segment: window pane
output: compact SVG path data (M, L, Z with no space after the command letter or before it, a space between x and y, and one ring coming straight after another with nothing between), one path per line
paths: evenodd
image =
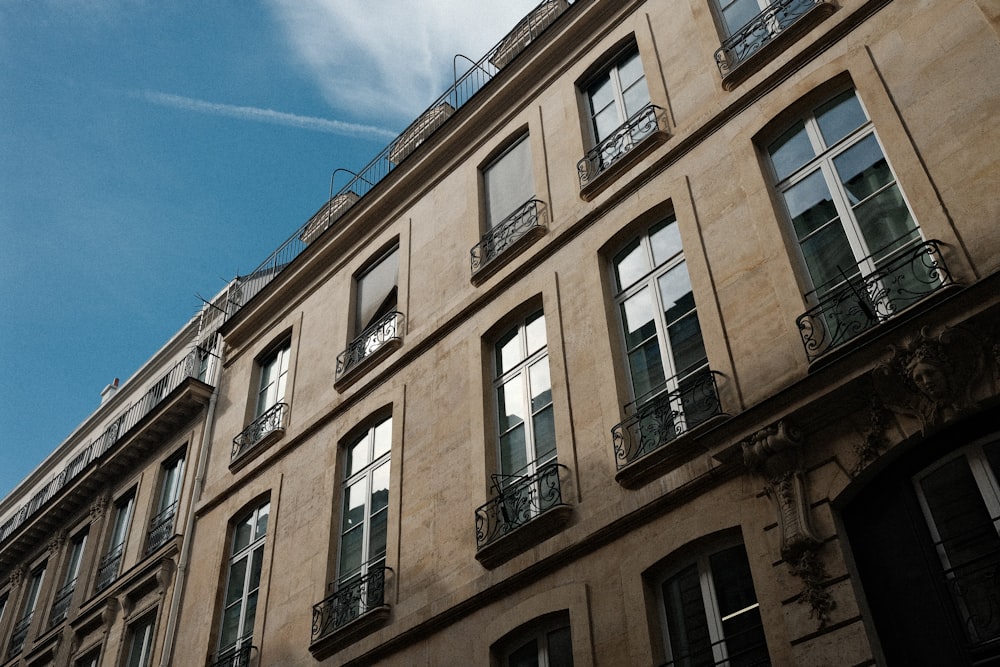
M867 119L853 90L840 95L816 109L816 118L826 146L831 146L865 123Z
M811 236L800 245L815 288L822 293L843 281L845 275L851 277L858 273L857 262L849 245L845 232L839 224L833 223Z
M269 503L262 506L257 512L256 537L259 538L266 534L269 515Z
M487 210L487 224L490 229L496 225L534 196L535 193L529 141L526 135L484 171L484 180Z
M644 77L626 88L623 93L623 98L625 105L625 113L626 119L632 117L649 104L650 101L647 86Z
M711 643L697 567L692 564L673 577L664 582L662 589L668 628L669 648L672 660L677 664L692 665L713 665Z
M668 328L668 335L674 360L676 374L682 375L704 364L707 357L705 350L699 321L695 312L691 312L690 314L679 320Z
M870 252L878 258L919 237L915 232L916 226L897 186L893 185L862 204L854 212Z
M371 446L368 432L366 434L348 446L347 451L347 477L352 476L370 463L369 454Z
M828 222L838 217L837 211L828 187L821 171L817 169L813 173L784 192L784 198L799 241Z
M372 516L371 525L371 535L369 541L369 546L368 557L369 561L377 557L385 555L386 551L387 522L388 516L388 511L383 511Z
M670 259L682 250L679 228L675 219L672 218L663 225L650 230L650 239L652 247L654 262L658 266Z
M541 463L545 463L555 451L555 437L553 415L553 410L551 405L533 417L533 422L535 445L535 449L534 458Z
M363 527L359 526L342 535L340 556L339 575L341 580L354 574L361 569L362 561L363 533Z
M871 134L845 151L833 160L843 184L851 205L855 205L894 180L893 176L875 137Z
M814 157L815 153L807 135L804 125L801 121L770 145L768 151L779 182L783 180Z
M1000 538L997 534L986 506L965 457L959 457L942 466L924 478L920 484L929 510L941 540L941 544L953 568L973 561L994 550L1000 550Z
M551 395L551 383L547 357L534 364L529 369L529 378L531 389L531 411L536 412L544 406L551 404L552 400Z
M246 583L246 571L248 563L248 557L244 556L230 566L229 581L225 601L227 607L241 598L244 592L244 587Z
M239 637L239 620L242 609L241 604L225 609L222 627L220 635L220 648L224 649L234 645Z
M498 389L498 409L499 427L501 433L522 422L525 417L525 395L524 376L519 373Z
M259 587L262 568L263 552L263 546L258 546L252 553L251 567L248 588L251 591L255 590Z
M623 120L615 106L610 106L597 113L594 117L594 127L597 142L601 142L613 134L621 125Z
M591 115L595 115L602 110L614 104L614 88L609 76L605 76L602 80L591 86L588 90L588 95L591 107Z
M636 51L620 64L618 68L620 82L623 89L627 89L637 82L644 79L644 74L641 61L638 52Z
M658 281L665 317L666 323L670 323L694 308L694 303L691 285L685 263L681 263L660 277Z
M398 247L388 253L358 279L356 289L356 305L355 334L356 336L382 316L396 308L396 290L398 271Z
M528 462L525 449L525 437L524 426L522 425L500 437L501 474L509 475L522 472Z
M533 639L509 654L507 665L510 667L539 667L537 640Z
M655 337L656 331L654 320L655 308L650 288L645 287L622 304L622 314L627 348L631 349L652 337Z
M629 355L629 363L634 395L636 399L642 398L649 392L663 385L666 379L664 373L662 360L657 342L655 338L648 343L633 351Z
M346 531L363 523L366 512L365 508L367 499L367 480L363 478L351 486L346 490L344 511L343 518L343 530Z
M644 248L637 239L616 255L613 260L619 292L632 285L650 270L648 258ZM664 228L661 243L664 252L669 252L670 246L670 235L669 228ZM656 255L656 245L654 241L654 258Z
M387 507L388 503L390 472L390 466L388 462L375 469L372 473L371 508L371 513L373 514Z
M547 342L545 328L545 320L542 312L538 312L527 319L526 328L527 354L530 355L545 347Z
M500 376L515 366L523 359L521 348L521 341L519 335L519 329L514 329L499 340L495 346L497 370Z
M387 419L376 426L374 430L373 459L377 459L391 450L391 442L392 424L391 419Z
M748 559L743 546L735 546L714 554L710 556L710 563L720 615L724 618L757 602L753 586Z
M248 636L252 633L255 621L256 604L258 598L258 594L256 591L247 596L246 611L239 638Z
M727 29L727 36L737 32L761 11L757 0L735 0L728 3L724 3L723 14L725 25Z
M565 627L556 630L548 634L548 667L573 667L571 633L569 627Z

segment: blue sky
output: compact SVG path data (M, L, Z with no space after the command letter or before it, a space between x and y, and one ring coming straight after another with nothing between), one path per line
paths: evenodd
M199 294L210 298L233 276L253 269L325 203L334 168L358 171L450 85L454 53L477 59L536 4L534 0L0 0L0 351L0 497L4 496L98 407L100 390L118 376L124 381L197 311Z

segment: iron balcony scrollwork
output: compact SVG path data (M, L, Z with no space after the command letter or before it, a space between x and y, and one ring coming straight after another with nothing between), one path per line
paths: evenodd
M339 586L335 592L313 607L311 639L314 642L329 635L369 612L385 606L385 585L387 566L370 568L366 574Z
M715 59L723 78L764 46L797 22L815 7L828 4L826 0L773 0L769 6L758 14L739 30L726 39L715 53Z
M218 652L209 664L209 667L249 667L253 652L257 650L252 644L252 637L248 636L243 638L234 645Z
M146 554L151 553L168 541L173 534L174 530L174 520L179 501L176 501L163 510L152 519L150 528L147 535Z
M562 497L559 472L566 467L552 461L543 465L532 475L507 477L503 480L503 484L495 480L500 490L496 496L475 511L477 551L536 519L553 508L565 506Z
M77 580L75 578L64 586L56 593L52 606L50 616L49 627L54 627L63 621L67 618L72 596L75 590Z
M942 288L954 282L941 253L939 241L929 240L908 248L886 262L882 262L874 272L852 278L820 299L818 304L797 318L797 324L808 359L811 362L860 334L890 319L902 310L920 301Z
M646 138L658 131L667 131L665 110L655 105L649 104L629 118L629 119L596 146L587 152L577 164L580 187L584 188L600 175L627 155Z
M120 569L125 544L122 542L111 549L101 560L98 567L95 587L97 592L104 590L109 586L117 579Z
M716 379L719 373L705 369L682 380L677 389L666 391L660 388L651 392L652 398L644 398L626 407L626 412L633 412L627 419L611 429L617 469L621 469L647 454L662 447L676 438L714 416L722 414Z
M18 621L12 629L10 642L7 657L9 659L21 653L25 643L33 616L33 612L29 612Z
M483 235L480 242L471 249L471 270L474 275L502 254L517 242L528 235L545 229L544 218L546 211L545 203L536 199L530 199L489 231Z
M249 425L239 435L234 438L231 456L231 461L234 461L252 449L272 433L283 431L285 427L285 420L289 407L287 403L277 403L266 411Z
M391 343L399 343L402 339L403 314L395 310L386 314L363 332L337 357L335 381L340 380L363 361L371 357L377 351Z

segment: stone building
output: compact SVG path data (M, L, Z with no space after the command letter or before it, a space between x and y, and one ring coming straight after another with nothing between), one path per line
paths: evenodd
M331 199L262 265L228 290L204 443L177 565L179 596L148 585L121 603L79 595L86 616L65 635L82 644L90 627L107 632L100 665L128 664L112 630L150 618L153 665L337 665L976 665L1000 663L1000 233L1000 126L1000 6L988 0L552 0L542 3ZM0 541L4 566L31 573L52 531L42 525L22 549ZM0 621L6 654L18 610ZM28 590L3 583L12 606ZM36 629L31 645L38 656L46 637Z

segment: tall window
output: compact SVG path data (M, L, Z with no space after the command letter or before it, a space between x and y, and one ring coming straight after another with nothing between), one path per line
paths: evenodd
M155 622L155 613L149 613L129 626L125 667L148 667L151 663L154 638L153 633Z
M236 653L245 646L251 645L259 590L269 513L268 501L238 519L233 531L221 629L219 641L220 654L231 652Z
M290 350L290 343L286 343L263 359L260 364L260 380L255 413L255 417L259 417L275 405L284 401L289 364Z
M338 570L338 589L343 587L385 566L392 429L391 418L385 418L347 445L345 455L345 472Z
M105 555L102 559L98 569L96 587L98 591L102 590L112 583L119 574L134 503L135 492L131 491L116 502L112 529Z
M622 323L634 399L639 406L663 392L680 392L680 397L686 397L689 389L707 367L707 359L690 280L686 265L676 218L672 216L650 228L648 232L630 242L614 256L612 263L617 294L615 298ZM675 408L679 414L684 414L684 406L678 404Z
M381 257L357 278L354 323L355 336L359 336L390 313L396 310L399 253L396 245Z
M741 543L714 552L704 553L678 570L674 570L657 583L666 653L669 667L692 667L696 665L728 665L732 667L745 667L770 664L767 652L759 610L746 553Z
M8 659L22 652L31 624L35 609L37 605L45 573L45 563L31 572L26 595L23 601L20 618L15 624L11 632L11 637L8 652Z
M73 593L76 587L87 538L87 532L83 531L72 538L62 586L56 594L53 604L50 621L50 626L54 626L66 619Z
M182 454L166 462L162 468L160 491L155 514L150 525L147 542L147 552L151 552L161 546L173 535L175 519L183 479L184 459Z
M530 149L529 135L525 134L501 155L483 169L483 177L486 200L486 213L487 231L493 229L535 196L535 191Z
M616 137L618 130L650 103L650 98L638 50L633 47L615 60L609 67L593 79L586 89L586 96L594 144L600 148L595 167L599 171L608 166L630 150L638 142L656 128L656 123L642 122Z
M817 298L852 285L859 276L871 274L899 256L901 249L920 241L920 233L885 157L873 127L855 92L849 90L824 103L795 123L767 148L778 190L781 194Z
M494 347L495 390L497 414L499 472L502 478L531 475L542 465L556 459L556 446L544 315L540 310L525 318L515 327L499 338Z
M527 628L514 634L512 641L506 642L511 647L503 652L502 667L572 667L573 663L571 632L567 617L563 614L555 618L529 623Z
M970 446L922 471L914 479L918 497L944 572L944 579L971 646L981 645L1000 638L1000 617L996 612L1000 604L996 576L1000 561L1000 439L985 444Z

